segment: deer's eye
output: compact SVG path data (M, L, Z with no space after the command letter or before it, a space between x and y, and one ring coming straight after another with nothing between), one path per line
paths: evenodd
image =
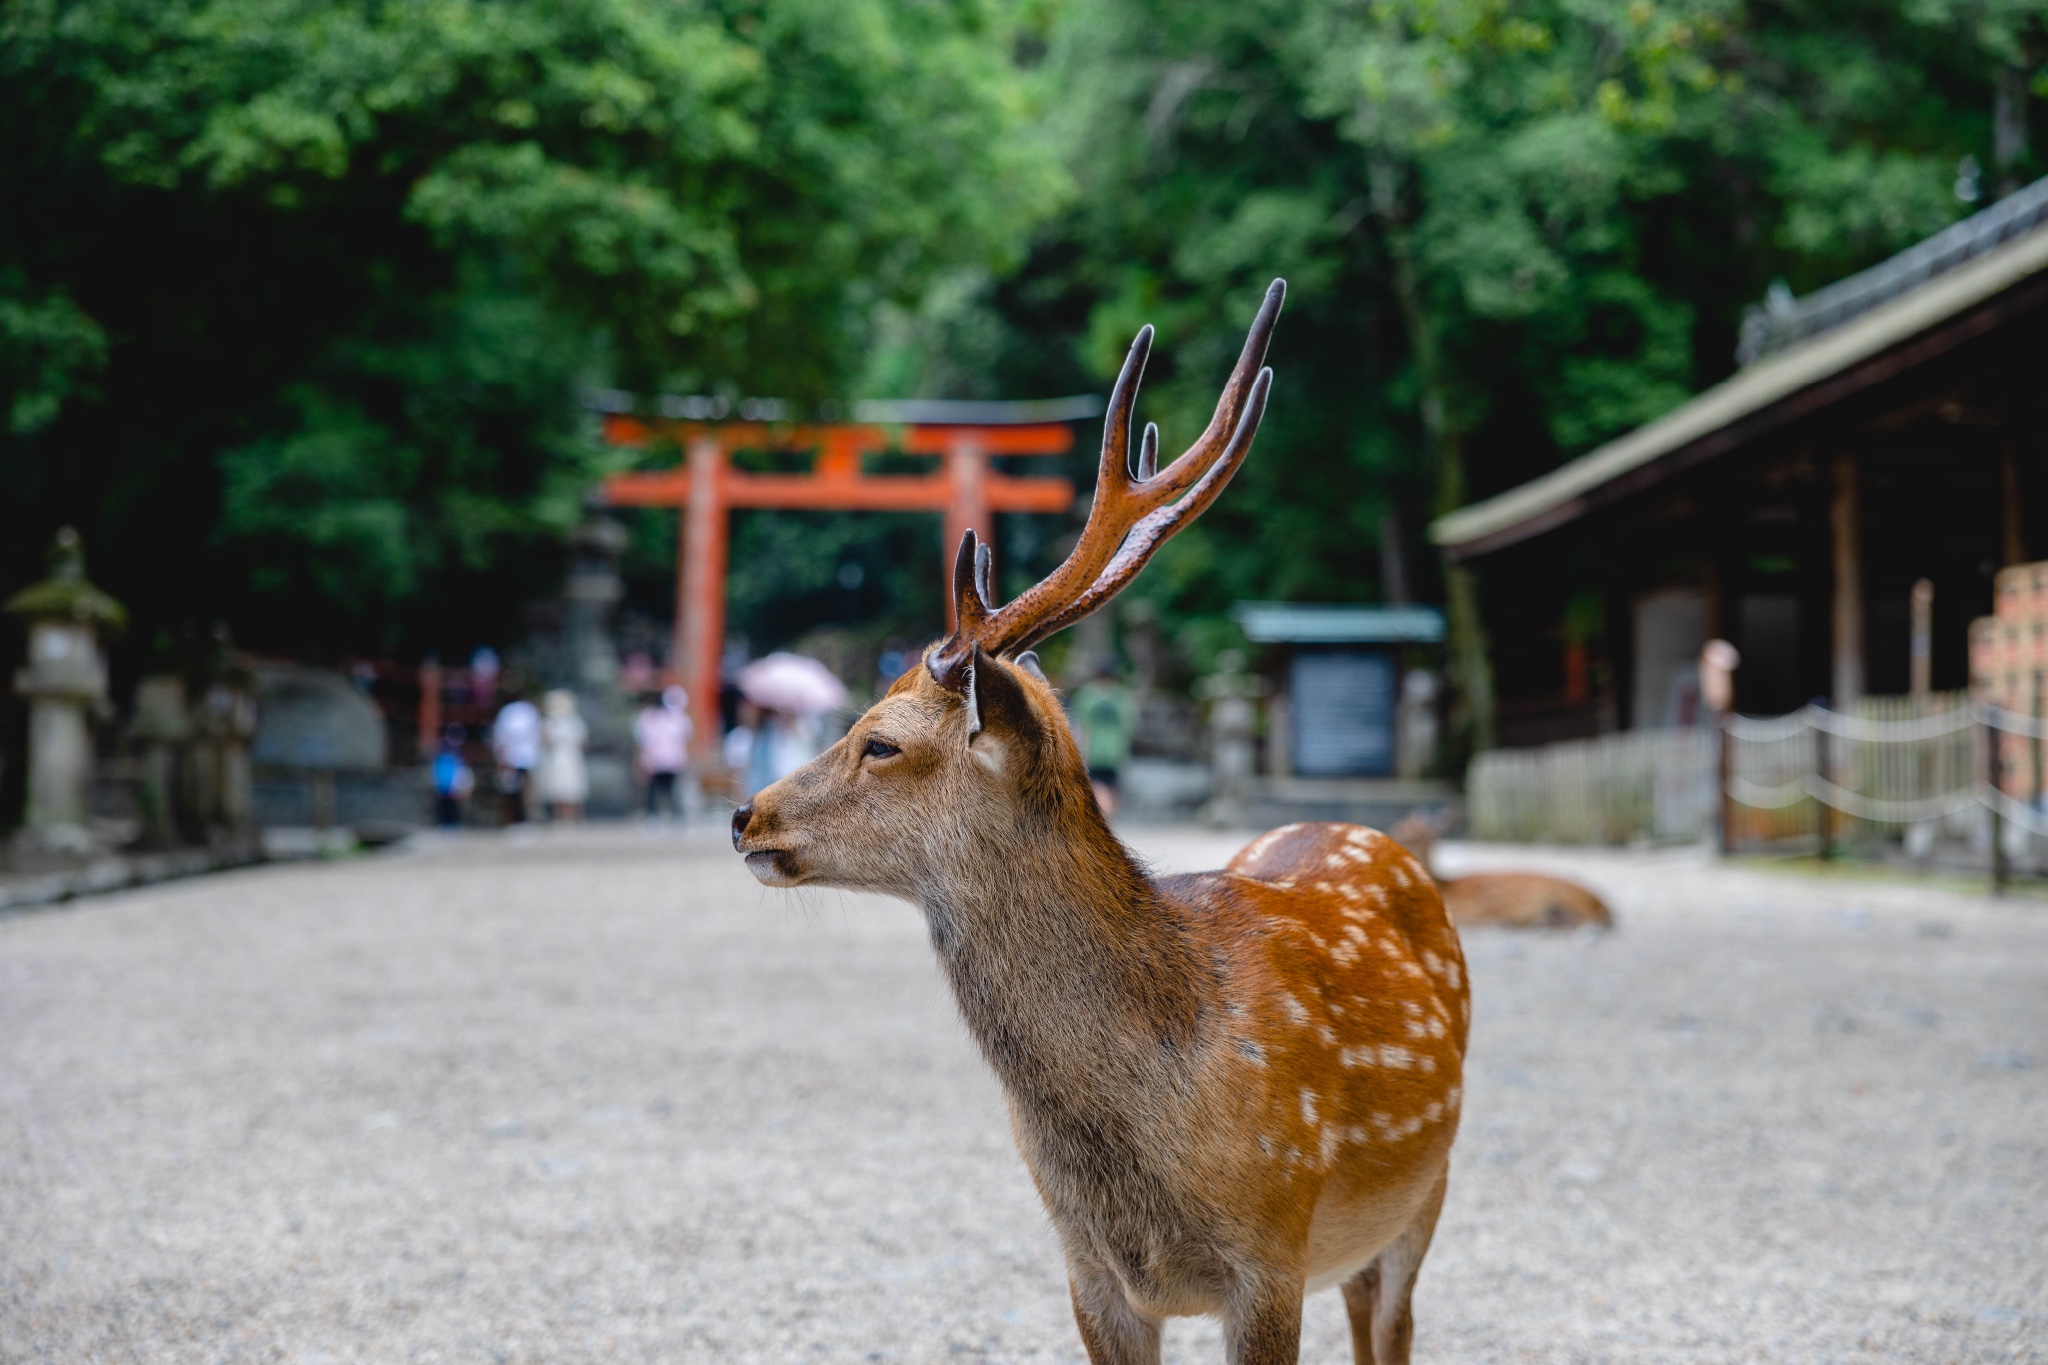
M901 752L899 747L878 738L871 738L867 740L863 750L863 758L885 758L897 755Z

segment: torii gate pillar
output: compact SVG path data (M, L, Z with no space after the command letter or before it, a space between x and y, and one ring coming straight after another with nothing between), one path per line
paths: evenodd
M678 557L679 573L675 671L688 692L697 753L708 753L721 733L719 710L727 564L728 517L724 494L726 453L716 435L705 434L688 442L689 487Z

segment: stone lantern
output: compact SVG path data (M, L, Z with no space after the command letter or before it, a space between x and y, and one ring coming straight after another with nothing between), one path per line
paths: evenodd
M86 580L81 538L68 526L57 534L49 556L50 576L9 598L4 611L23 619L27 628L27 663L14 677L15 690L29 701L26 811L19 839L30 849L84 854L93 851L88 802L94 755L90 731L91 712L107 698L107 670L100 649L101 633L119 628L126 615L121 606Z

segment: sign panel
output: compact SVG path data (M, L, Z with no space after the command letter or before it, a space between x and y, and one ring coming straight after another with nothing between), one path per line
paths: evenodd
M1294 772L1304 776L1389 776L1394 771L1395 665L1390 652L1377 650L1299 650L1290 661L1289 693Z

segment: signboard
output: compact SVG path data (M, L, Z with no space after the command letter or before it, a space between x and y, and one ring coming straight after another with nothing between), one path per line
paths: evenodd
M1390 652L1380 650L1301 649L1290 659L1289 688L1293 772L1305 776L1388 776L1394 772L1395 690L1396 668Z

